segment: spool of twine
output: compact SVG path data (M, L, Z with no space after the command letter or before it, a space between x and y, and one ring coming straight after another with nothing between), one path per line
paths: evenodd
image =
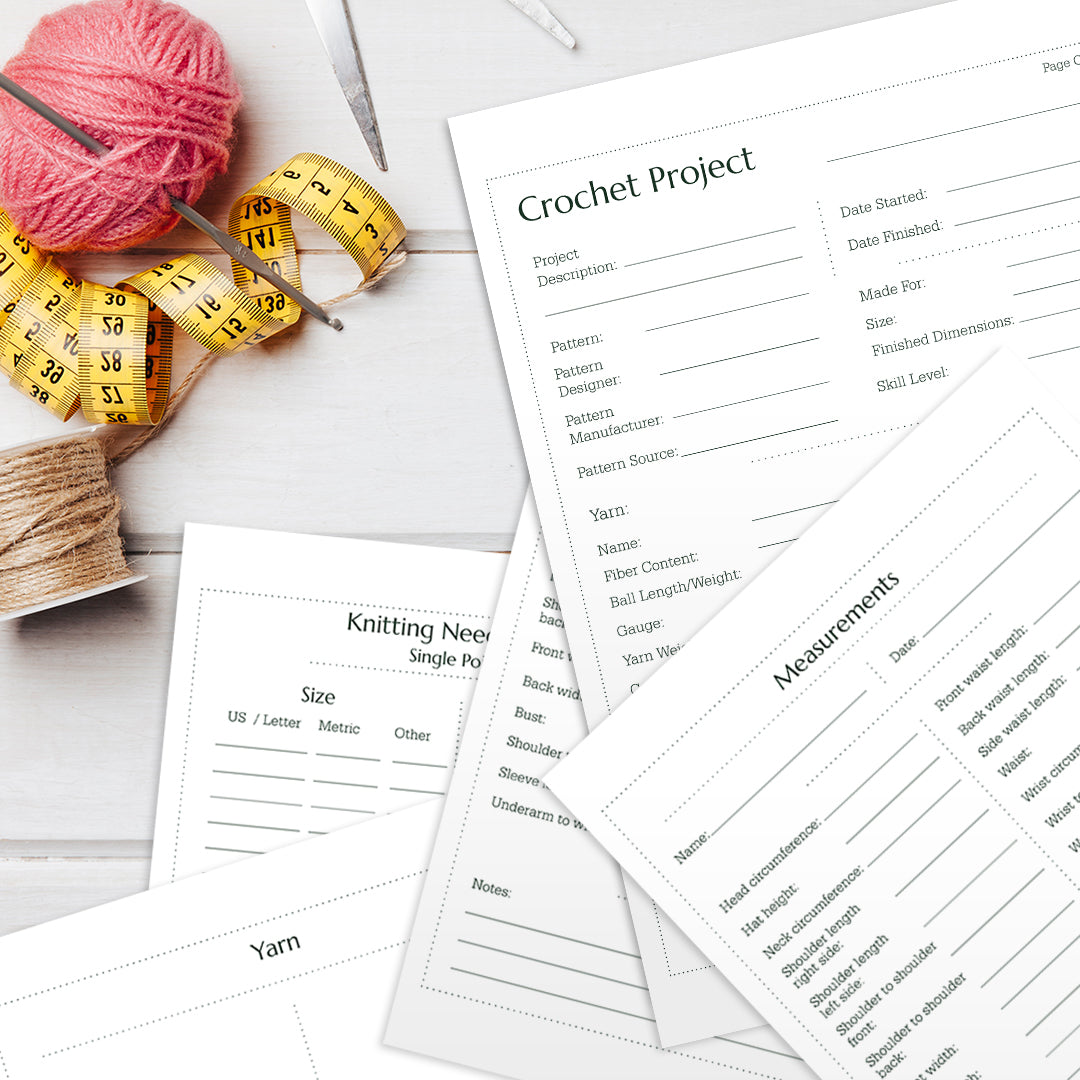
M18 446L0 452L0 617L82 594L134 578L126 561L118 528L121 500L107 472L161 432L196 382L206 373L217 353L205 353L170 397L160 422L120 449L84 430L67 438ZM403 251L389 257L370 278L355 289L321 303L326 309L377 286L407 259Z
M108 585L133 576L124 557L118 524L121 502L107 475L108 462L102 442L91 434L82 433L55 442L19 447L0 453L0 615Z

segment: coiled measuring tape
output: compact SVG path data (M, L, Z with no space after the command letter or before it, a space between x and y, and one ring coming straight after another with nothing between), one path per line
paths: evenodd
M233 261L233 281L200 255L184 254L109 287L73 277L21 236L7 214L0 210L0 368L11 384L64 421L80 408L93 423L152 425L160 420L168 398L174 323L207 350L223 354L237 352L270 336L298 320L301 307L269 283ZM230 211L229 232L298 289L302 287L290 212L294 208L333 236L355 260L366 282L407 234L396 212L376 190L341 164L315 154L301 152L239 198Z

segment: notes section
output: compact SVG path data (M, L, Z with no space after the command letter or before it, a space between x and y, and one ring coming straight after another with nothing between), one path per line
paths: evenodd
M133 1080L148 1076L176 1080L194 1076L258 1076L274 1080L344 1080L360 1071L386 1077L464 1076L463 1070L385 1049L379 1044L386 1007L409 928L439 810L437 801L246 863L158 889L6 937L0 945L5 994L0 1006L0 1074L7 1080L59 1080L76 1076Z
M446 792L468 700L481 663L504 558L496 555L189 525L185 539L152 877L156 884L338 828Z
M1080 939L1080 847L1073 822L1080 748L1072 718L1080 660L1080 613L1073 552L1080 523L1080 427L1014 359L994 358L865 479L794 550L740 596L549 780L624 865L822 1075L910 1080L936 1075L1065 1079L1080 1072L1072 951ZM662 732L650 719L661 706L667 719Z
M810 1077L806 1069L769 1029L763 1028L660 1051L619 872L579 822L547 790L545 775L585 734L566 638L550 614L558 608L531 497L523 514L495 624L493 641L475 697L387 1035L389 1043L520 1078L578 1075L609 1077L721 1076ZM729 1032L753 1015L733 996L729 1004Z

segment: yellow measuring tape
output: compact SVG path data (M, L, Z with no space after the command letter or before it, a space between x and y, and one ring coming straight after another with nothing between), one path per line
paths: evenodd
M174 323L209 351L230 354L267 338L296 321L302 309L272 285L233 261L233 282L203 257L188 253L125 279L114 288L76 279L20 236L7 214L0 210L0 368L14 386L65 421L80 407L92 422L149 425L159 421L168 398ZM320 155L299 153L242 196L231 208L229 233L300 290L301 282L290 210L296 209L334 237L352 255L366 281L407 235L396 212L376 190L345 167Z

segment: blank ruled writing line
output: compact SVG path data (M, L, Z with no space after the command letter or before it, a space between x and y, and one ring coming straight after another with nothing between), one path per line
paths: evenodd
M301 832L298 828L279 827L266 825L209 820L207 824L235 827L259 829L273 831L280 831L294 833Z
M313 783L340 786L347 786L370 789L376 789L377 785L321 779L314 779Z
M1020 550L1052 520L1080 494L1080 489L1074 493L1007 555L951 608L923 634L924 639L943 622L999 569Z
M752 398L739 400L705 408L682 414L675 414L672 419L684 418L724 408L732 407L752 402L820 386L829 385L830 379L816 383L800 386L757 396ZM723 362L721 361L712 361L706 363ZM669 374L673 372L664 372L660 374ZM678 370L690 370L688 369L674 369ZM693 365L696 367L705 365ZM724 359L734 359L734 357Z
M257 855L264 854L267 852L248 849L239 849L207 845L203 847L205 850Z
M768 1053L789 1058L798 1061L803 1060L796 1055L783 1052L751 1043L745 1042L728 1037L718 1036L711 1036L715 1040L745 1047L761 1053Z
M711 839L718 833L731 821L752 801L811 746L851 709L868 692L865 690L860 693L798 751L752 794L709 834Z
M876 856L867 863L868 868L881 858L913 828L933 810L962 782L958 779L921 813Z
M978 187L1032 175L1043 172L1070 166L1080 164L1080 161L1071 161L1058 164L998 178L978 182L951 189L946 189L946 193L953 193Z
M769 543L761 545L759 545L759 551L773 546L778 546L794 542L795 538L790 538L783 540Z
M766 515L751 519L752 523L803 511L822 507L835 504L838 500L833 500L825 502L801 507Z
M845 844L849 844L856 838L903 795L928 771L940 760L940 756L930 762L882 806L847 840Z
M447 769L449 766L445 764L431 763L408 761L394 759L391 763L411 766L424 767L443 769Z
M759 441L829 425L840 421L837 418L829 421L820 422L778 432L703 449L681 454L683 458L689 457Z
M380 758L356 756L352 755L330 753L316 752L315 756L333 758L362 761L375 762L381 762Z
M800 255L707 276L702 278L655 288L619 297L615 297L549 313L545 317L553 317L648 295L740 274L756 270L801 260L804 257Z
M1058 354L1079 349L1080 345L1075 345L1068 347L1059 349L1039 354L1032 354L1031 359L1039 358Z
M1078 625L1060 642L1058 644L1055 648L1059 648L1063 645L1080 629L1080 625Z
M561 964L524 954L518 953L488 945L459 938L459 943L540 964L626 986L636 989L647 991L647 987L642 985L611 977L598 973Z
M638 954L550 931L471 911L465 910L466 915L539 934L564 940L640 960L640 954Z
M1001 1007L1002 1011L1006 1008L1013 1002L1040 977L1066 952L1080 939L1080 935L1077 935L1052 958L1007 1000Z
M1076 583L1067 590L1037 618L1034 621L1032 625L1036 625L1080 584L1080 579Z
M1075 899L1067 904L1042 927L1022 946L1007 960L981 985L980 989L984 988L1002 971L1025 950L1046 930L1062 915L1074 905Z
M862 151L827 160L828 164L866 155L942 138L957 134L964 133L1019 120L1025 119L1074 107L1080 102L1050 108L1016 116L1004 118L932 135L926 136L887 146Z
M419 793L435 795L443 795L447 793L445 791L425 789L417 789L406 787L395 787L391 786L389 790L393 791L411 793Z
M1005 268L1013 268L1060 257L1080 253L1080 249L1071 249L1063 252L1050 255L1042 256L1012 264L1007 264Z
M674 327L725 315L739 312L803 297L809 296L810 292L805 292L760 302L718 312L682 320L671 324L666 324L656 327L646 328L646 333Z
M916 732L895 751L840 802L823 820L827 821L853 797L899 754L917 738L920 733Z
M626 1011L542 989L451 966L450 970L526 990L535 992L560 999L596 1008L652 1023L654 1022L653 1018L639 1015Z
M995 219L1020 213L1073 201L1080 198L1080 196L1072 196L1044 203L1015 209L955 223L957 227Z
M1018 323L1028 323L1034 321L1039 321L1043 319L1080 311L1080 307L1071 308L1017 320Z
M252 746L239 744L215 743L216 747L235 748L251 750L286 753L291 754L306 755L308 751L272 747L258 746Z
M1045 868L1041 869L1031 878L965 939L949 956L954 957L964 947L1031 885L1044 872Z
M303 778L268 774L262 774L229 770L217 769L213 769L212 772L218 774L243 776L302 782Z
M303 803L297 803L263 799L259 799L219 795L210 795L211 799L248 802L260 804L277 805L301 808Z
M1071 1030L1056 1044L1051 1049L1045 1056L1047 1059L1080 1029L1080 1024L1078 1024Z
M1029 1036L1051 1016L1068 1000L1080 989L1080 983L1078 983L1029 1030L1025 1033L1025 1037Z
M898 897L972 829L989 812L989 808L981 813L912 878L894 895Z
M364 814L374 814L374 811L354 808L346 808L333 806L312 804L311 809L346 812Z
M1007 846L985 866L924 924L924 928L928 927L935 920L946 910L969 888L1005 855L1018 841L1014 840Z
M649 263L698 252L732 244L794 230L796 226L790 226L710 244L695 248L640 260L636 262L624 264L624 269Z
M659 372L661 376L693 370L703 367L780 350L820 340L818 336L729 356L702 362L675 369ZM685 414L678 414L674 419L720 408L724 408L757 400L810 388L812 386L826 385L827 381L794 388L743 400L712 407ZM746 310L745 308L733 309L733 311Z
M1080 279L1071 279L1065 281L1042 286L1013 293L1014 297L1016 296L1027 295L1033 293L1072 284L1080 283Z

